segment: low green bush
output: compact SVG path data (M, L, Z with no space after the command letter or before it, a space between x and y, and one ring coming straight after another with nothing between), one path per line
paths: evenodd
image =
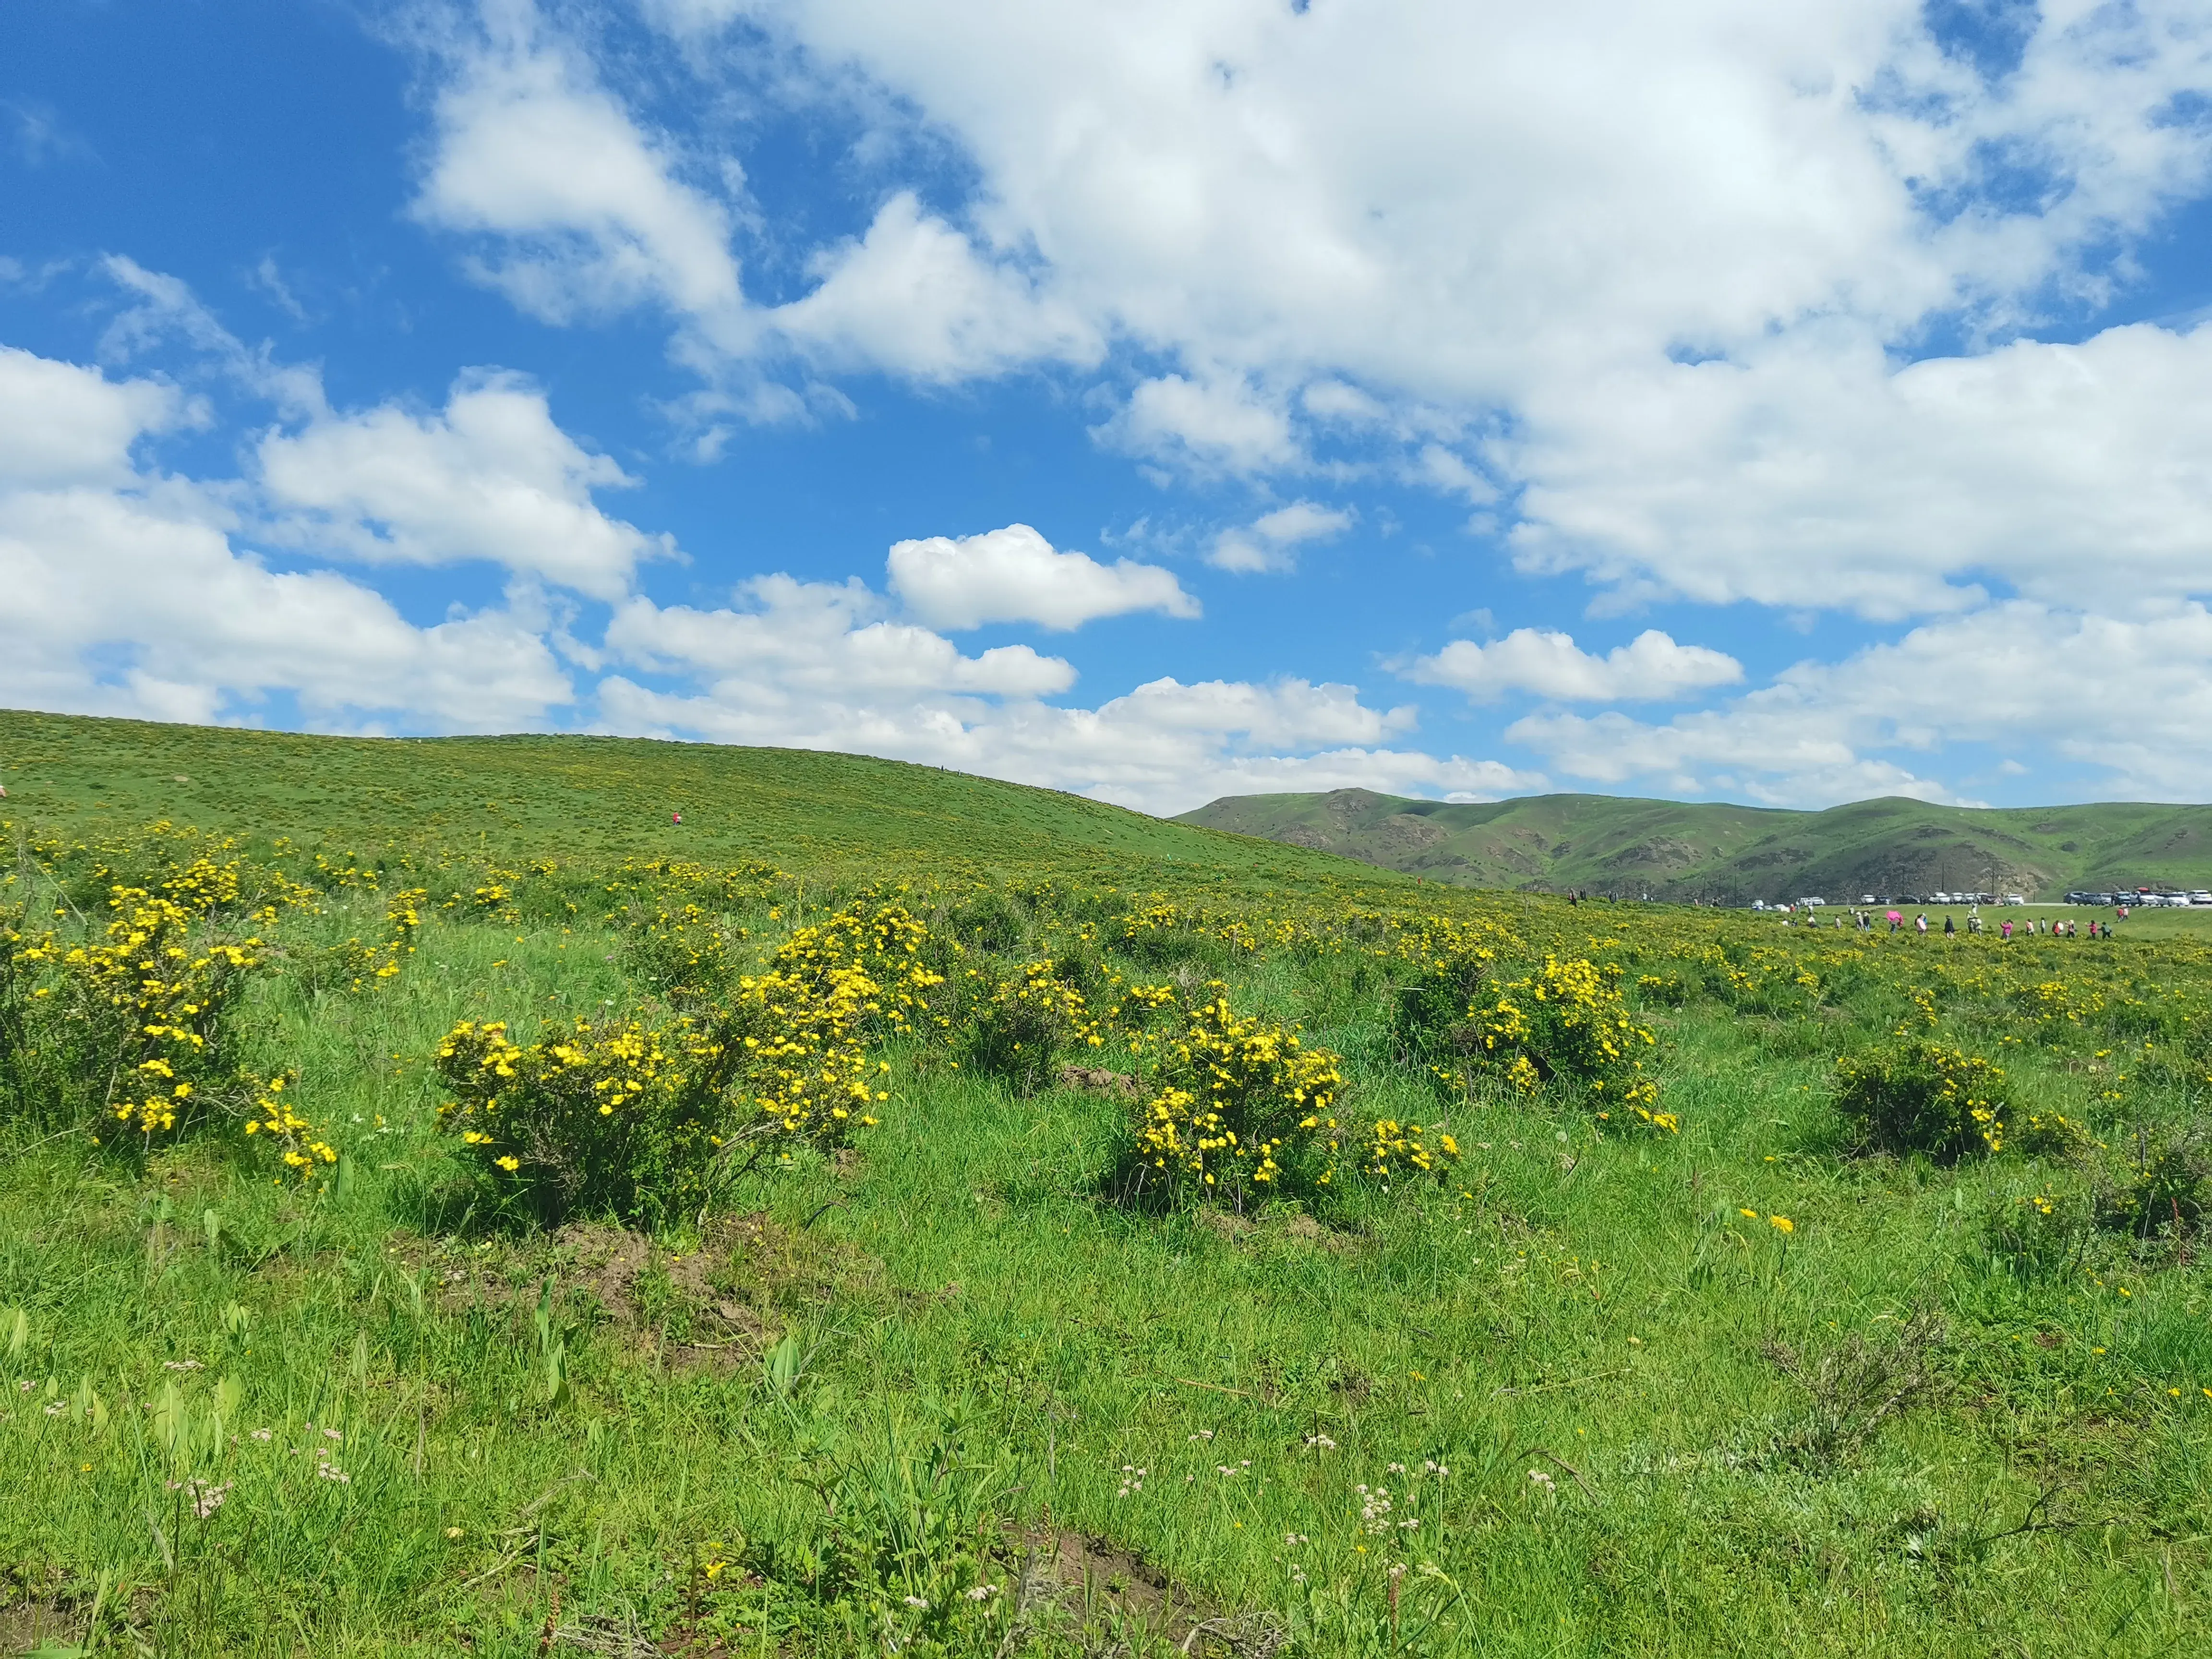
M1921 1152L1944 1163L2002 1149L2009 1102L2004 1072L1988 1060L1928 1039L1912 1038L1838 1060L1835 1070L1834 1101L1863 1149L1896 1154Z
M2212 1194L2212 1139L2201 1126L2191 1125L2179 1128L2139 1127L2124 1144L2124 1164L2118 1177L2108 1181L2099 1194L2097 1213L2100 1225L2144 1240L2161 1233L2190 1234L2201 1229Z

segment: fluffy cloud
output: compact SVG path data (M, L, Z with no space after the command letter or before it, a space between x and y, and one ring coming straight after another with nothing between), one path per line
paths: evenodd
M1011 265L987 262L964 233L923 210L911 191L899 191L883 205L862 239L817 255L811 264L819 283L805 296L769 312L764 320L806 353L836 367L881 368L924 381L948 382L1044 360L1093 364L1104 349L1097 327Z
M605 599L624 594L638 561L675 553L672 543L602 514L591 492L634 483L611 458L586 452L555 423L543 392L518 376L480 371L462 377L441 415L412 414L390 404L351 416L324 416L295 434L272 432L258 446L261 480L271 505L283 517L275 532L293 544L367 561L428 564L483 559Z
M1745 359L1624 373L1571 404L1540 397L1518 436L1498 447L1502 463L1530 480L1511 545L1534 571L1587 570L1608 581L1709 601L1847 607L1881 619L1972 606L1992 575L2023 592L2063 605L2187 595L2212 589L2212 477L2201 459L2212 447L2212 324L2183 332L2139 324L2106 331L2077 345L2020 342L1973 358L1934 358L1896 370L1872 337L1784 340Z
M507 612L495 611L418 629L380 596L331 572L276 573L233 548L233 491L136 471L128 460L133 444L172 417L176 403L171 389L149 381L110 382L95 371L11 352L0 354L0 431L66 416L42 447L24 447L39 463L0 479L0 700L12 704L194 720L215 720L268 694L292 696L314 719L346 725L390 716L455 729L495 729L537 722L571 692L544 642Z
M1119 414L1094 429L1094 435L1136 454L1198 473L1259 471L1290 465L1299 458L1300 449L1285 410L1238 375L1215 374L1194 378L1171 374L1139 383Z
M1508 727L1507 737L1542 753L1561 772L1608 783L1645 780L1676 792L1738 793L1775 804L1820 805L1882 793L1948 798L1952 789L1922 775L1948 744L1987 744L2007 759L2072 763L2101 780L2098 793L2204 799L2212 768L2212 612L2193 601L2130 620L2097 616L2019 600L1927 625L1836 664L1802 663L1726 707L1652 725L1620 714L1536 714Z
M729 247L730 215L718 201L684 180L682 160L672 145L651 140L577 49L544 29L527 0L485 0L480 33L463 33L441 41L447 74L434 102L436 137L413 209L423 222L479 239L485 249L472 268L526 311L551 322L646 301L662 305L726 348L746 329L738 265Z
M1356 519L1349 509L1326 507L1302 500L1262 515L1249 526L1222 532L1208 555L1208 562L1225 570L1241 574L1287 571L1294 567L1297 549L1306 543L1329 539L1348 529Z
M739 15L799 45L832 87L855 71L956 136L981 174L975 212L996 245L1035 246L1073 302L1189 362L1275 372L1333 365L1360 382L1454 400L1515 396L1559 368L1755 340L1773 325L1838 310L1893 327L1936 307L2032 293L2057 272L2076 275L2205 177L2207 135L2170 112L2205 81L2207 30L2186 9L2050 4L2027 21L2018 64L1989 76L1935 36L1917 0L1826 0L1781 15L1748 0L1626 15L1599 0L1533 9L1501 3L1284 7L1273 0L1078 0L1042 10L1007 0L955 7L861 0L669 0L659 15L694 36Z
M903 698L921 693L1034 697L1066 691L1076 679L1070 665L1021 645L997 647L968 658L940 635L912 625L878 619L882 602L856 580L842 586L801 582L781 574L753 580L739 593L750 609L660 608L641 598L617 608L606 634L606 649L616 657L645 667L706 678L723 702L753 710L773 709L786 715L806 701L847 696Z
M0 346L0 483L47 486L122 481L131 474L130 452L142 434L176 425L184 411L184 401L173 386L144 379L112 382L97 370L41 357L20 349Z
M905 540L891 547L887 562L890 586L914 614L933 626L960 630L994 623L1033 622L1062 631L1099 618L1150 610L1184 619L1199 616L1199 606L1169 570L1123 559L1108 567L1081 553L1057 551L1030 526L1018 524L975 536Z
M1522 627L1486 646L1462 640L1452 641L1433 656L1418 659L1405 670L1409 679L1462 690L1478 701L1491 701L1516 690L1558 701L1601 702L1662 700L1742 680L1741 665L1731 657L1707 647L1680 645L1666 633L1650 629L1602 656L1581 651L1568 633Z

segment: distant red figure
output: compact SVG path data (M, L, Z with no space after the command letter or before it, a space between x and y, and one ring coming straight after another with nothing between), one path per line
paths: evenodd
M680 824L682 821L680 811L672 812L672 822L675 824Z

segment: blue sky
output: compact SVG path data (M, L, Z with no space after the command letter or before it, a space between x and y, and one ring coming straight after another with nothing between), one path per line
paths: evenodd
M1565 788L1814 806L1884 793L1995 803L2212 795L2212 6L1691 3L1665 8L1268 0L610 0L603 5L59 0L0 10L0 693L15 706L345 731L597 730L852 750L954 766L1174 812L1224 793L1352 786L1465 799Z

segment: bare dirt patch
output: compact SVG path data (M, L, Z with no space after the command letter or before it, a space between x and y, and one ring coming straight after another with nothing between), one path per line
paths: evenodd
M1068 1065L1060 1067L1057 1079L1064 1087L1134 1101L1142 1096L1141 1085L1136 1077L1105 1069Z
M44 1645L67 1647L76 1645L84 1633L85 1614L82 1610L72 1610L52 1600L34 1596L0 1606L0 1653L25 1655Z
M754 1214L714 1218L694 1248L671 1249L645 1234L602 1222L574 1222L550 1236L469 1245L451 1240L403 1238L391 1253L428 1303L449 1314L474 1310L520 1317L551 1279L562 1316L605 1326L622 1346L667 1364L724 1366L747 1360L778 1339L794 1316L831 1298L844 1282L867 1278L867 1262L854 1247Z
M1286 1644L1287 1634L1274 1616L1265 1613L1228 1613L1211 1605L1144 1558L1109 1540L1066 1528L1039 1526L1020 1535L1014 1624L1016 1630L1041 1628L1061 1620L1109 1645L1102 1649L1087 1640L1085 1650L1123 1656L1158 1652L1267 1659Z

